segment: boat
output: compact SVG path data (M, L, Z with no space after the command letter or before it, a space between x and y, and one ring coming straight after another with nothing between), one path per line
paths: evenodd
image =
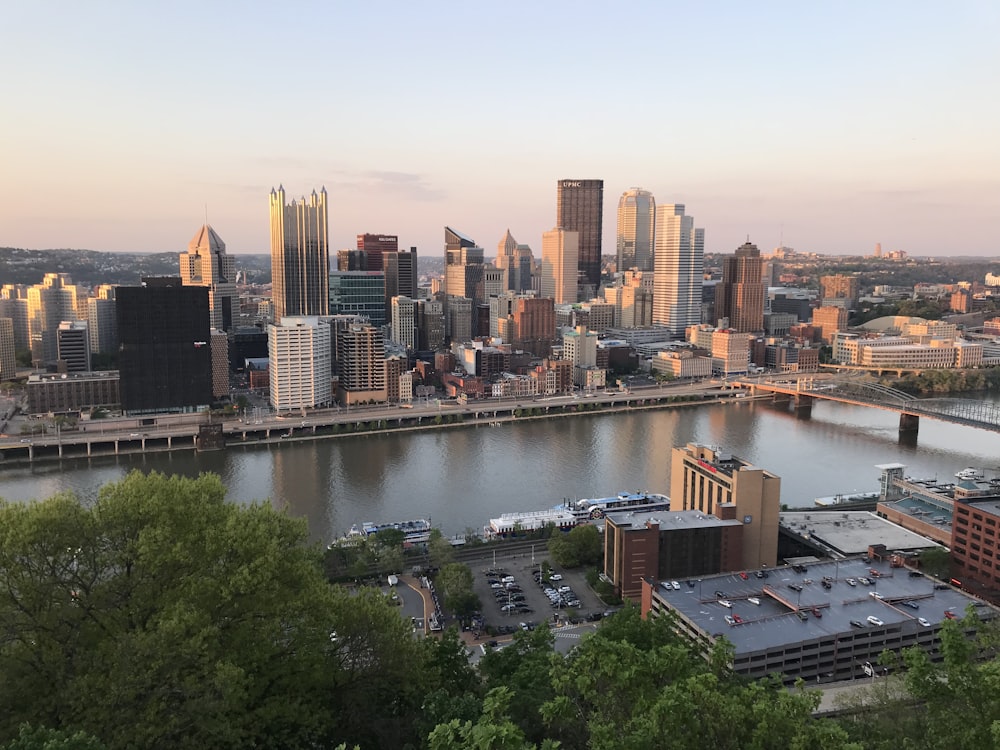
M625 511L649 511L670 509L670 498L662 494L642 492L630 493L624 492L612 497L606 498L574 500L566 499L560 504L548 509L541 510L506 513L497 518L492 518L484 529L487 538L504 538L521 532L541 529L550 524L559 530L567 531L578 525L600 521L609 513Z
M979 481L985 479L985 474L982 470L971 467L959 471L955 475L955 477L963 481Z
M819 497L814 499L814 504L819 507L828 507L846 504L856 504L876 502L880 499L880 492L854 492L825 497Z
M367 538L376 534L380 531L392 529L402 531L404 535L404 544L414 544L427 542L432 528L431 523L425 519L416 519L408 521L378 524L368 521L362 523L360 527L353 524L345 539L358 538Z

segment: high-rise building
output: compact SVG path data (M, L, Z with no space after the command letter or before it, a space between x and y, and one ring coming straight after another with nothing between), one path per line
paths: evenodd
M418 342L416 301L411 298L404 296L394 296L391 302L391 330L392 340L404 346L409 350L416 350Z
M229 363L229 338L226 332L212 328L210 337L212 380L212 394L214 399L219 399L230 396Z
M9 380L16 378L16 352L13 321L8 317L0 317L0 381Z
M444 346L445 338L445 323L444 304L438 300L417 300L418 349L425 351L436 351Z
M336 255L337 260L336 271L366 271L366 258L363 250L351 249L340 249Z
M330 275L330 314L335 315L364 315L373 326L382 327L387 321L385 306L385 278L383 272L369 271L360 271L356 272L335 272Z
M518 244L508 229L498 244L498 248L495 265L506 273L506 289L515 292L521 292L528 291L532 288L531 279L533 260L530 246L523 244Z
M19 350L26 350L30 348L30 337L28 295L28 286L21 284L5 284L0 287L0 317L10 318L12 322L15 348Z
M825 305L812 310L812 321L813 327L819 330L820 341L825 344L830 344L836 332L847 328L848 316L848 310L841 306Z
M580 247L580 232L558 227L542 235L542 297L552 298L556 304L575 303L577 299L577 272Z
M208 302L208 289L204 287L183 287L179 277L147 278L140 287L118 287L116 291L116 308L119 346L120 393L122 409L131 414L170 411L192 411L209 406L212 400L212 380Z
M64 321L59 324L57 331L57 356L60 371L71 372L87 372L91 370L90 361L91 355L88 325L86 321Z
M94 296L87 299L87 319L89 331L91 352L95 354L116 354L118 347L118 338L116 316L115 287L111 285L100 285L94 291Z
M471 340L473 336L473 301L466 297L460 297L449 295L445 298L445 305L446 335L451 342L462 342Z
M633 188L624 192L619 200L617 219L617 268L619 272L635 268L641 271L653 271L656 203L653 194L640 188Z
M273 324L268 327L270 403L278 412L329 405L332 401L331 378L331 335L329 325L314 316L284 316L279 324Z
M600 285L603 218L603 180L573 180L567 179L558 181L557 192L557 211L556 226L570 232L578 232L578 258L579 282L591 285L595 291Z
M852 307L857 304L860 286L858 277L843 274L822 276L820 280L820 300L837 299L848 299L848 306Z
M726 504L735 504L736 518L743 522L743 569L754 569L775 565L777 556L779 515L780 511L780 478L739 458L704 445L692 443L683 448L674 448L672 452L671 475L671 511L695 510L725 518L720 506Z
M388 251L381 254L385 281L385 296L387 317L391 311L391 299L395 296L402 296L414 299L418 296L418 281L417 248L412 246L409 250L399 251Z
M41 284L30 286L27 291L30 342L32 353L32 359L36 366L53 364L58 360L57 341L57 330L62 321L78 320L78 308L81 299L86 299L86 294L73 283L69 275L64 273L46 273Z
M715 316L720 321L724 319L729 323L719 323L741 333L757 333L763 331L763 319L765 288L762 281L762 263L759 249L748 241L735 250L735 255L723 257L723 270L722 279L715 289Z
M657 206L656 213L654 271L653 324L667 327L672 338L682 338L687 327L701 323L704 240L704 229L695 228L693 218L685 215L682 203Z
M238 304L238 296L235 282L236 278L235 258L226 253L226 245L210 225L205 224L196 233L189 243L187 252L179 253L180 274L183 286L201 286L209 288L209 302L210 328L229 332L233 326L233 313Z
M365 266L360 270L379 271L384 271L384 256L389 253L398 252L398 236L393 235L365 233L357 236L357 249L363 253Z
M445 227L445 289L448 295L469 298L475 304L486 301L483 285L484 249L475 245L474 241L449 227Z
M338 400L346 406L364 402L384 402L387 398L387 392L385 374L385 350L383 337L380 330L370 325L350 325L340 332L337 339L338 383Z
M276 191L271 189L270 201L272 296L274 309L274 320L278 322L285 316L306 316L327 315L329 311L329 262L327 194L324 187L318 195L314 190L309 198L286 204L283 186Z

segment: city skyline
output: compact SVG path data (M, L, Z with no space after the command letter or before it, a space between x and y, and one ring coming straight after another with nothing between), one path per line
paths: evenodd
M808 253L871 255L876 244L914 256L997 256L1000 151L991 133L1000 105L989 95L1000 54L993 46L1000 10L989 3L966 3L941 14L939 6L923 2L827 7L793 4L694 6L639 2L626 14L605 4L397 7L390 13L354 5L316 5L310 12L277 17L262 3L231 9L180 2L167 9L57 3L13 6L1 33L8 70L5 102L13 115L5 124L0 246L182 253L194 227L207 222L226 238L230 254L268 253L266 194L280 183L295 197L324 184L330 194L330 250L350 248L361 231L389 232L424 257L442 256L441 226L460 226L489 248L508 230L539 254L542 234L552 227L556 181L575 176L604 180L603 249L607 256L615 246L615 196L639 184L664 203L685 203L705 228L706 252L730 252L750 234L765 253L780 243ZM275 138L279 104L309 101L309 121L282 123L283 137ZM213 42L196 55L184 55L178 40L191 40L191 18L198 18L199 35ZM659 96L664 72L677 73L671 95ZM698 30L662 42L665 28ZM459 50L448 39L467 40Z

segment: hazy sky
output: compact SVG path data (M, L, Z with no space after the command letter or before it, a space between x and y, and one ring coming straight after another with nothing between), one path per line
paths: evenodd
M282 183L290 197L326 186L330 200L330 250L351 246L361 231L393 233L424 255L442 255L444 225L452 225L493 253L506 228L540 254L541 233L554 226L556 182L561 178L605 180L604 254L613 254L617 198L632 185L651 190L659 203L684 203L706 235L706 250L730 252L749 237L765 251L782 242L804 252L871 254L875 243L915 255L1000 254L1000 2L979 2L553 2L116 2L54 0L6 4L0 25L0 246L181 252L207 217L233 253L269 251L268 192Z

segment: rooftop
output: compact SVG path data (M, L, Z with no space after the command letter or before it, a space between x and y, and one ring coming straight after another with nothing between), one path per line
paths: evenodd
M682 511L659 510L655 511L620 512L607 514L607 519L619 527L627 526L642 527L648 522L658 524L661 531L669 529L678 529L705 528L723 526L739 526L743 524L738 520L722 520L713 515L694 510Z
M981 605L977 598L921 575L912 576L906 568L891 568L887 561L865 562L864 557L854 559L816 563L804 567L804 573L787 566L766 571L767 578L756 578L756 571L750 571L745 581L738 572L694 580L676 590L662 583L656 587L656 595L706 634L725 637L734 645L736 654L744 654L803 641L833 638L856 627L852 621L871 629L867 617L876 617L888 626L897 625L914 629L923 628L916 618L924 618L932 628L940 626L949 611L961 618L970 604ZM725 616L740 616L742 623L729 626ZM796 608L807 614L802 621L795 615ZM718 603L723 599L732 604L730 609ZM790 583L801 587L801 592L789 588ZM758 598L759 606L749 602L750 597ZM901 605L904 601L913 603L917 608ZM824 579L828 580L830 589L823 588ZM870 584L859 582L865 577Z
M817 543L844 556L866 553L870 544L883 544L889 550L915 550L939 546L934 542L868 511L811 511L807 512L784 512L780 514L779 523L782 529Z

